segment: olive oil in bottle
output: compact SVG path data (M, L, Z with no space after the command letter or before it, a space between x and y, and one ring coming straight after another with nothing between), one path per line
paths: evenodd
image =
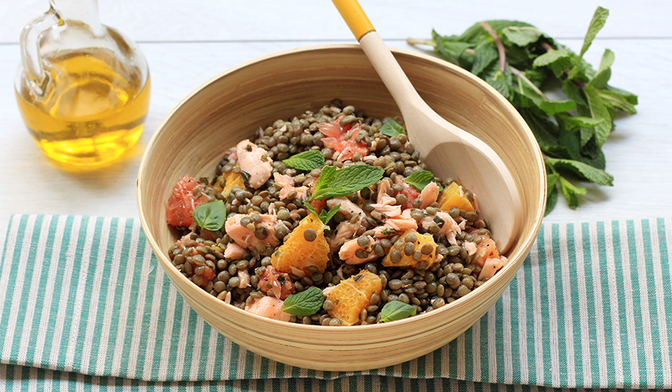
M30 21L23 29L20 37L21 63L15 79L15 92L19 109L30 134L46 155L54 160L78 167L100 166L119 157L137 143L142 132L149 105L150 85L148 65L139 47L119 31L100 23L97 0L49 0L50 10Z
M16 91L19 108L27 128L37 143L50 158L73 165L96 165L108 162L118 157L137 142L142 132L150 95L150 79L143 80L142 75L126 68L122 63L104 49L89 49L62 53L44 58L45 70L50 80L42 97L32 94L25 82Z

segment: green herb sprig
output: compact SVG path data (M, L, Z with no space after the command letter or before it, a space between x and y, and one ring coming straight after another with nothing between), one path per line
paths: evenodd
M221 200L216 200L210 202L204 203L195 208L192 214L195 222L203 229L214 231L220 230L224 224L226 219L226 208L224 202Z
M470 71L487 82L511 102L530 126L544 155L548 184L547 214L553 209L561 191L571 209L579 205L579 196L586 193L586 188L572 183L570 179L590 182L603 186L613 186L613 176L605 171L606 162L602 147L614 127L613 121L619 112L636 114L637 95L608 85L615 55L607 48L596 70L582 58L605 23L609 13L607 9L598 6L589 25L580 53L574 53L532 25L517 21L495 20L476 23L461 35L443 36L433 30L431 41L408 39L409 44L429 44L443 58ZM551 100L543 92L561 89L567 100Z
M309 171L322 168L325 164L325 158L321 151L314 150L308 150L292 156L282 161L286 165L295 169Z
M290 294L284 301L282 310L292 315L299 317L309 316L314 314L322 307L324 300L324 296L322 290L315 286L313 286L306 290L295 294Z
M313 193L310 200L320 200L333 197L342 197L347 196L364 188L375 184L382 179L384 172L382 168L374 166L364 165L353 165L338 170L333 166L325 166L315 185Z
M404 126L400 124L394 119L390 118L379 128L379 132L386 136L390 137L394 137L405 133L404 130L405 130Z
M414 172L405 179L406 183L414 187L416 190L421 191L431 182L436 182L434 175L430 171L426 170L419 170L421 171ZM437 183L441 191L443 186Z
M340 209L340 205L337 205L330 209L323 208L319 214L317 212L314 208L310 203L304 203L304 206L312 213L317 216L326 226L332 218L333 218Z
M416 307L397 300L386 303L385 305L381 310L381 322L388 322L403 319L410 316L415 315L417 311Z

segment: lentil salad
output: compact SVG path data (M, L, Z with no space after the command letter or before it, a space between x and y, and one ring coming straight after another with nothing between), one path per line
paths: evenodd
M372 118L337 99L315 112L307 111L288 120L280 119L256 132L254 141L244 140L224 154L212 179L186 176L179 180L166 206L167 221L182 235L169 251L173 264L188 279L222 301L261 316L292 322L321 325L363 325L389 321L437 309L470 293L494 275L508 261L497 250L490 236L489 221L479 218L477 197L451 179L441 179L433 176L403 131L403 119ZM358 189L348 188L357 168L359 177L370 176L374 182L357 182ZM329 185L345 180L346 194L339 194ZM220 222L211 227L197 217L203 215ZM222 213L202 209L218 202Z

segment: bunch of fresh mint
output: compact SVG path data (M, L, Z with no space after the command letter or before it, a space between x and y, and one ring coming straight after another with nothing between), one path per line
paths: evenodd
M434 30L432 41L408 40L409 44L430 44L441 57L470 71L490 84L513 104L531 128L544 155L548 184L547 214L552 210L561 191L572 209L579 204L578 195L586 194L586 189L571 182L570 178L581 181L589 181L599 185L613 186L613 177L605 171L605 158L601 149L613 128L613 120L618 112L636 113L637 95L608 85L614 54L607 48L596 71L583 57L596 35L606 22L608 10L598 7L591 21L579 55L556 42L533 25L516 21L496 20L477 23L458 36L441 36ZM550 100L543 91L563 91L565 100Z

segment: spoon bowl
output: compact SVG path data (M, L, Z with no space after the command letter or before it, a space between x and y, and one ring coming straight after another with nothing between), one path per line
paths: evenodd
M397 104L404 119L407 133L415 148L423 157L435 176L443 178L452 177L476 195L481 217L488 219L496 243L501 252L506 252L519 236L522 211L521 199L512 175L502 160L492 148L480 139L450 123L436 113L421 97L415 89L401 67L383 41L356 0L332 0L340 13L359 42L364 52Z

